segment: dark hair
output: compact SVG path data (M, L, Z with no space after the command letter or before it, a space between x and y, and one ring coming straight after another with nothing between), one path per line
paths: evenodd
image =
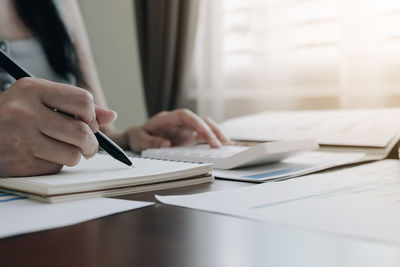
M24 23L39 40L44 50L50 65L57 74L66 79L73 75L81 82L83 82L81 71L79 67L77 54L73 42L65 24L57 7L53 0L42 0L38 1L26 0L15 0L15 6L18 14Z

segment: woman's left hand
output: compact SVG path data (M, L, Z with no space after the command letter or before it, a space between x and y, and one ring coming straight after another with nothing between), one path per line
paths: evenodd
M213 120L209 118L204 118L202 119L189 110L183 109L178 110L159 113L153 117L146 123L139 127L133 127L127 130L124 134L124 142L132 151L139 152L148 148L154 148L178 146L194 144L200 142L206 142L213 148L217 148L223 145L230 145L232 143L221 131Z

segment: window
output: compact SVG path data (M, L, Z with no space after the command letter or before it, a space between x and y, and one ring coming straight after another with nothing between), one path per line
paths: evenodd
M199 114L210 115L220 120L235 116L264 111L270 109L308 109L374 107L393 106L400 105L400 1L390 0L375 1L371 0L204 0L199 19L199 26L195 57L193 62L196 85L192 88L190 96L196 99Z

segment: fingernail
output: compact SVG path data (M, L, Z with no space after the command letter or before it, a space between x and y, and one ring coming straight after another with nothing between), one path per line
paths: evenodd
M94 121L93 125L92 123L93 132L96 133L100 130L99 125L97 121Z
M220 141L216 138L213 138L214 145L217 147L221 147L222 145Z
M112 121L115 121L116 120L118 116L117 112L116 112L112 110L110 110L114 115L114 120Z

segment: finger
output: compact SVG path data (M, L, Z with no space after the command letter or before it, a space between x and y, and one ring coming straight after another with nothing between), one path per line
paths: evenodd
M82 121L73 118L65 115L58 112L50 111L42 111L42 118L44 119L39 120L37 125L39 132L58 141L66 143L77 147L85 158L88 158L92 156L97 153L98 147L98 142L95 136L92 131L87 124Z
M136 128L136 127L131 129L128 133L128 138L130 139L129 143L131 147L132 150L136 152L140 152L144 150L144 149L151 148L170 147L172 142L167 139L161 137L153 136L147 133L141 128Z
M174 134L172 134L168 137L170 138L172 142L172 146L182 146L193 145L200 142L204 142L204 139L199 135L197 131L195 131L191 128L181 128Z
M114 111L107 109L101 107L96 105L95 108L96 118L99 125L100 126L108 125L109 124L115 121L117 117L117 113Z
M54 174L58 173L62 170L63 166L62 164L59 164L48 161L42 159L36 158L34 162L34 169L33 169L29 172L29 176L36 175L41 175ZM26 176L28 175L23 175Z
M96 120L95 108L93 98L91 94L87 91L83 89L73 86L65 84L57 83L39 79L35 79L36 84L35 85L36 87L40 87L38 91L42 103L52 109L56 109L63 112L77 117L84 122L89 125L91 129L95 132L97 132L99 128L98 124Z
M170 113L172 118L176 117L183 122L186 126L190 126L191 127L198 132L211 147L216 148L220 147L221 145L220 141L218 140L216 136L210 128L205 122L192 112L187 110L177 110Z
M211 129L217 137L221 142L224 145L233 145L233 142L227 138L219 128L217 124L213 119L206 117L207 118L203 118L203 119L206 123Z
M163 148L170 147L171 145L171 141L165 138L160 137L156 136L153 136L149 134L144 131L141 131L140 136L140 140L143 146L143 149L152 148Z
M18 177L31 176L43 175L59 173L64 165L54 163L49 161L38 158L33 157L27 164L19 165L21 166L20 170L18 170L14 171L12 175L5 175L8 176Z
M58 141L42 134L37 140L39 144L38 149L32 152L34 157L40 159L57 164L61 165L74 166L78 164L81 158L81 153L80 149L72 145Z

